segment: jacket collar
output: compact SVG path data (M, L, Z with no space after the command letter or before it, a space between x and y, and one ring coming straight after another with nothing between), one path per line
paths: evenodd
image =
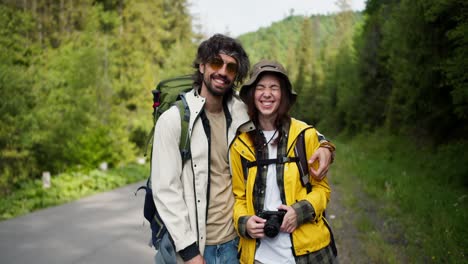
M241 131L246 131L253 130L255 125L251 122L247 113L247 107L235 92L230 99L225 103L224 110L228 110L227 116L231 118L232 122L229 127L228 132L228 141L232 142L238 130ZM190 118L189 127L193 127L195 121L203 110L206 99L200 95L198 93L195 89L193 89L186 93L185 97L190 109Z
M302 121L292 118L290 119L290 124L283 126L283 133L287 133L284 135L287 135L288 139L287 148L289 150L292 144L295 144L295 142L300 133L305 130L312 127L312 126L307 124ZM251 151L252 152L254 148L253 143L250 138L248 134L249 133L241 133L239 136L239 140L243 143L237 147L241 147L242 144L243 145L247 146ZM249 124L245 124L243 127L249 126ZM247 131L243 131L241 132L245 132ZM252 126L253 128L253 123Z

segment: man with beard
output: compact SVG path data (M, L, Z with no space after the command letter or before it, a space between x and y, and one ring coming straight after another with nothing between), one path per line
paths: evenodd
M188 131L190 139L190 158L183 162L179 149L181 130L180 114L177 107L171 107L159 117L155 128L153 149L151 178L154 202L168 231L162 240L160 248L154 260L159 263L238 263L237 254L238 239L234 227L232 217L234 200L228 160L228 149L238 132L240 126L250 122L245 105L234 92L234 86L240 84L247 75L250 66L248 57L242 46L236 39L217 34L200 44L193 66L195 70L193 77L193 89L184 95L190 112ZM319 149L310 159L318 158L321 166L315 173L318 178L323 177L326 173L331 160L331 151L325 147ZM253 125L247 125L245 129L254 129Z

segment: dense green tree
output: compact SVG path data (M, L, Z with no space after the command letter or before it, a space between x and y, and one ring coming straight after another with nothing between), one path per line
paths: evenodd
M119 111L112 101L113 95L108 64L110 55L107 47L105 34L99 34L94 29L100 25L99 20L102 9L96 6L88 14L88 22L83 31L73 37L73 41L63 41L60 47L55 49L49 49L45 54L47 59L42 61L41 70L37 72L43 81L37 83L36 87L41 92L38 96L42 104L38 105L35 110L39 124L35 138L33 150L38 153L41 169L56 172L80 165L86 168L97 166L101 162L106 161L112 164L116 164L128 158L130 147L127 136L123 133L124 121L123 116L115 115Z
M377 1L370 1L365 10L366 16L366 22L360 34L356 36L356 48L358 56L358 68L359 86L361 90L358 96L360 100L367 103L361 105L357 126L366 129L372 129L381 126L385 123L385 116L387 101L391 88L391 80L386 67L388 56L385 50L381 48L382 44L382 28L389 15L389 11L390 7L386 6L379 8L375 7Z
M296 57L297 69L296 78L292 80L294 88L298 94L298 99L296 103L293 115L300 119L305 119L310 116L308 116L309 106L314 105L310 100L311 98L312 90L310 86L312 73L312 64L314 60L314 55L312 48L312 42L313 44L311 25L309 18L304 18L302 26L301 37L300 41L296 49L297 52Z
M189 51L192 55L195 45L192 41L191 19L187 12L186 1L153 0L149 3L119 0L93 1L89 0L57 1L44 0L22 1L2 0L0 4L0 84L2 95L0 109L0 129L1 173L0 190L7 191L15 183L26 177L38 177L43 169L53 173L78 167L92 168L105 161L113 165L127 162L137 154L136 147L143 148L151 121L151 90L156 82L162 78L190 72L191 57L185 56Z
M359 111L359 106L360 102L357 99L359 92L358 83L356 79L356 62L355 53L353 47L353 33L359 18L351 10L348 0L337 1L337 3L341 11L334 16L335 33L328 35L326 47L322 52L325 75L322 92L326 96L323 100L324 108L322 112L326 117L322 125L331 131L340 132L347 129L354 129Z
M31 88L33 81L29 67L33 62L34 54L38 52L38 48L28 37L34 26L32 17L26 13L18 13L12 8L0 5L0 91L1 91L0 102L0 194L8 190L8 186L18 183L25 178L31 173L35 172L35 167L36 161L28 148L31 136L33 132L32 128L35 121L32 117L32 113L37 101Z
M466 70L468 67L468 35L468 3L465 1L447 1L434 2L432 5L428 5L428 10L426 14L430 23L440 27L443 32L446 32L447 42L445 47L448 53L444 58L441 68L448 86L454 88L450 93L453 104L453 113L457 116L458 122L466 125L460 126L457 130L457 136L468 133L466 124L468 119L468 74Z
M185 1L153 0L149 2L126 1L120 11L121 25L117 33L118 37L115 48L117 55L114 60L117 79L114 79L114 88L118 96L117 99L124 108L124 114L129 118L127 128L142 150L144 141L136 140L148 132L151 124L148 120L151 112L151 90L158 81L164 78L189 73L188 68L191 63L192 56L186 55L193 50L192 43L191 22Z
M459 88L454 92L454 87L446 77L443 67L451 59L456 58L460 54L454 55L454 48L458 47L458 52L466 48L462 48L452 40L448 38L450 30L456 28L461 19L449 19L448 11L458 13L457 8L463 10L463 6L458 1L448 0L441 4L435 4L439 1L407 1L403 0L395 8L390 19L385 25L383 48L388 51L388 67L392 81L392 88L388 103L388 123L391 131L400 131L429 139L437 143L449 134L456 133L463 129L459 119L462 115L455 116L455 109L452 94L459 92L464 88ZM458 87L463 87L463 81L458 83ZM464 100L463 94L458 99Z

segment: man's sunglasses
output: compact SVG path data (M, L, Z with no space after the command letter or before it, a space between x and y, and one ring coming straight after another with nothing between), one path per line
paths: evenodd
M237 64L232 62L226 63L219 57L215 57L211 59L207 62L209 63L211 68L216 71L220 69L226 64L226 69L227 73L235 75L236 74L237 74L238 67Z

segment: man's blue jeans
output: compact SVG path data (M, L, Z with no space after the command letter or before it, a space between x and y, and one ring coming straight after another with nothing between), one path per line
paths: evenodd
M217 245L206 245L204 252L204 258L207 264L236 264L240 262L237 257L238 249L239 238L236 238L223 244Z

